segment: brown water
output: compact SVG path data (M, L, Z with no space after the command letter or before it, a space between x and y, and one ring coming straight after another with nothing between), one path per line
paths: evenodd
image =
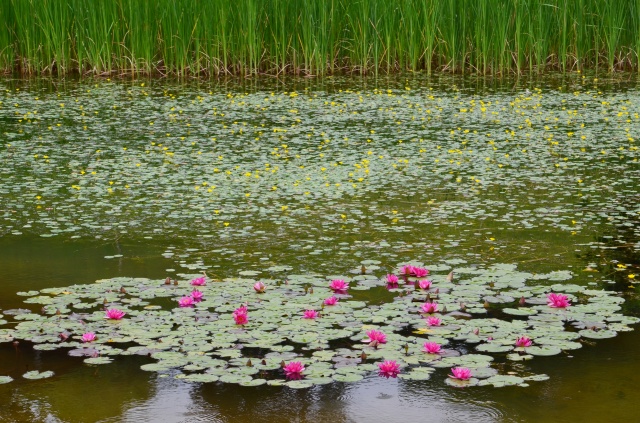
M464 259L467 263L517 263L519 269L539 273L562 269L574 272L573 282L624 291L625 314L640 315L632 274L638 267L638 155L628 137L639 132L640 96L633 81L593 87L576 76L574 80L541 82L477 87L477 81L384 81L359 84L349 93L349 82L313 84L304 81L278 87L201 86L154 82L106 82L50 84L42 81L5 81L0 128L7 138L0 152L3 182L0 187L0 311L26 307L16 292L87 283L120 275L163 279L193 269L225 278L243 269L261 269L274 265L292 266L292 273L345 274L366 259L382 260L380 276L406 260ZM431 421L438 422L638 422L635 400L640 393L640 335L634 330L610 339L585 343L581 349L550 357L538 357L522 366L551 378L527 387L453 389L443 383L445 371L425 382L370 377L353 384L337 383L300 390L266 386L252 388L223 383L193 384L139 369L150 358L118 357L112 364L91 367L63 351L34 351L28 342L0 343L0 375L10 375L16 380L0 386L0 422L135 422L146 421L183 422ZM491 133L500 146L494 164L525 149L535 153L503 167L482 168L486 156L494 152L486 140L464 142L464 129ZM362 163L362 159L372 159L369 185L359 190L357 178L330 166L339 161ZM232 163L216 162L222 172L211 171L209 186L217 184L211 196L205 196L199 169L220 156L233 156ZM473 99L500 104L493 119L463 115ZM412 126L415 119L405 102L425 101L432 117L428 127ZM267 172L252 186L243 174L264 168L265 160L280 165L288 174L272 177ZM324 146L327 156L319 156L316 139L311 145L306 135L322 131L337 148ZM30 369L54 370L55 377L30 382L19 375ZM580 137L583 123L585 143L545 141L549 134ZM158 157L147 162L149 143L164 144L175 154L169 157L158 148ZM358 106L360 93L373 94L378 87L381 93L370 107ZM251 105L272 94L280 100L265 111ZM393 173L399 161L418 157L418 165ZM529 101L524 93L523 89L541 86L543 96ZM214 110L228 119L202 121L203 111ZM318 168L306 183L299 165ZM312 105L310 109L289 94L295 89ZM136 163L150 163L147 173L137 173ZM287 128L292 134L285 139L272 128ZM210 95L214 104L197 105L201 98ZM287 162L273 154L274 149L295 161ZM603 102L614 104L603 119ZM402 97L405 84L413 89L409 98ZM526 118L536 123L525 136ZM359 118L344 118L349 110L359 112ZM97 171L96 181L85 182L92 171ZM440 98L440 103L429 103L429 94ZM581 111L567 119L567 109ZM270 195L271 185L278 185L279 191ZM110 187L120 190L109 198ZM389 88L397 97L385 97ZM588 265L598 272L584 272ZM452 130L460 135L447 139Z

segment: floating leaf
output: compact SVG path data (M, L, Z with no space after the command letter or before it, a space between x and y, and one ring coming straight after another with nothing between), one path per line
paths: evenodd
M23 374L24 379L39 379L48 378L54 375L54 371L48 371L40 372L37 370L32 370L34 371L29 371Z

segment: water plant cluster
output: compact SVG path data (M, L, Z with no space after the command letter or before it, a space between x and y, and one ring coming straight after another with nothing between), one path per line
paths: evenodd
M0 5L0 19L4 27L0 34L0 68L8 72L62 74L77 72L83 74L155 73L180 75L267 74L295 73L312 75L340 72L374 73L401 70L438 70L492 74L559 69L564 70L590 68L612 71L618 69L640 69L640 8L636 1L562 0L488 0L484 1L462 0L441 1L431 0L364 0L228 1L160 0L152 2L125 0L97 3L85 0L46 1L10 0Z
M636 140L640 110L634 89L600 93L597 81L576 77L575 83L588 85L580 89L544 87L529 92L480 92L451 84L435 88L416 80L386 88L308 90L232 92L220 88L164 89L143 83L122 84L105 81L89 86L70 87L61 97L45 88L8 88L0 94L0 113L6 122L0 156L3 233L30 236L115 240L135 237L149 243L172 239L170 247L161 247L169 269L217 272L216 266L269 273L271 266L289 266L305 270L341 272L340 261L350 269L367 256L392 264L412 259L412 252L448 258L470 257L530 261L550 271L547 260L575 260L571 251L579 247L598 254L626 245L637 249L622 230L638 233L637 173L627 171L638 163ZM638 273L630 266L617 271L621 278ZM595 270L602 260L595 256L588 261ZM308 256L319 258L312 267ZM115 251L110 259L124 259Z
M417 262L400 266L384 278L367 271L366 266L376 268L379 261L365 260L360 275L338 279L307 274L289 274L281 279L260 281L236 276L219 282L200 277L189 280L152 280L141 278L112 278L88 284L17 293L27 297L25 304L40 311L25 309L5 310L18 324L0 329L1 341L26 340L34 343L36 350L68 349L68 353L90 365L106 364L120 356L137 355L150 356L153 360L141 369L171 375L188 381L237 383L244 386L283 385L298 388L335 382L355 382L371 375L426 381L439 369L452 369L446 383L456 386L527 386L528 382L548 379L546 375L532 374L518 363L535 357L556 355L582 347L584 342L612 337L640 319L620 314L622 299L612 292L563 282L572 277L571 271L536 275L519 271L512 265L457 267L454 274L429 275L430 279L416 277L413 268L427 269ZM24 378L52 377L52 372L29 371ZM441 263L430 267L445 272L452 264ZM378 301L366 300L368 293L379 291ZM184 298L194 298L198 301L183 302Z
M151 360L142 369L195 381L218 381L245 384L285 384L295 387L381 376L415 379L434 377L456 385L521 385L547 377L529 372L525 361L540 355L560 355L628 329L637 319L629 317L621 296L603 289L618 281L631 291L638 281L636 264L616 254L622 248L638 252L638 183L636 138L640 113L637 89L630 85L604 91L597 80L577 73L563 85L482 91L448 82L442 87L417 78L394 85L347 89L340 86L231 90L215 86L155 86L146 81L126 83L101 80L53 87L5 82L0 93L0 116L5 123L0 155L2 236L37 237L68 242L92 238L119 247L127 238L140 240L150 249L160 246L169 279L111 278L84 285L25 290L27 308L2 310L0 341L34 342L36 350L67 349L93 366L123 355L144 355ZM137 260L125 248L105 261ZM41 378L53 375L45 365L24 377Z

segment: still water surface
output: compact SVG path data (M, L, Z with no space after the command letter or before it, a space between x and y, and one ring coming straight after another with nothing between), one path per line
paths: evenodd
M571 270L574 283L621 291L625 298L624 314L639 316L634 274L639 272L639 172L635 137L640 131L640 96L635 81L594 81L577 75L566 79L501 83L463 79L429 79L290 81L281 85L202 85L149 81L117 82L3 81L0 128L6 137L0 151L2 182L0 189L0 311L28 307L15 292L80 284L121 276L161 279L206 271L213 278L227 278L249 268L264 277L284 278L287 272L346 276L364 260L380 260L379 277L412 260L434 264L453 259L468 265L516 262L518 268L532 273ZM301 421L374 422L378 421L501 422L637 421L635 399L638 395L640 335L632 330L611 339L584 342L582 348L551 357L538 357L521 365L532 372L548 374L551 379L524 387L454 389L444 384L445 372L440 370L428 381L384 379L372 374L356 384L336 383L298 390L282 387L187 383L174 378L176 372L161 375L140 370L151 359L127 355L102 366L89 366L61 351L35 351L29 343L0 343L0 375L10 375L15 381L0 386L0 422L238 421L273 422ZM31 369L54 370L53 378L31 381L20 376Z

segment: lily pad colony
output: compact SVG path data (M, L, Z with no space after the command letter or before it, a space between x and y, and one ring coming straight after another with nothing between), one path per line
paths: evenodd
M628 240L616 231L626 228L638 237L638 172L628 172L637 167L638 93L633 87L602 93L596 83L577 77L574 85L507 92L431 86L419 78L398 86L345 90L329 85L315 89L252 89L248 92L192 87L158 88L101 81L94 86L74 85L55 94L35 87L6 87L0 106L5 142L0 151L2 217L7 236L37 235L68 240L93 237L114 242L128 237L163 245L170 281L120 277L87 284L22 292L30 310L4 310L0 341L29 340L40 350L64 348L90 365L106 364L121 355L145 355L154 360L142 368L193 381L222 381L246 385L275 384L302 387L335 381L350 382L372 375L428 380L434 373L456 385L523 385L547 376L531 374L522 363L536 356L564 354L592 340L614 336L638 320L622 314L622 298L601 288L609 278L564 264L585 266L573 257L576 246L595 252L587 270L602 270L601 255L609 246L595 238L607 232L608 242L626 245ZM617 263L614 278L637 282L632 263ZM567 295L563 306L550 307L548 294ZM24 376L34 378L52 376L43 369ZM190 283L206 273L205 285ZM338 280L346 285L334 293ZM118 254L105 259L128 259Z
M113 278L90 284L18 293L30 297L24 302L41 306L43 313L11 312L20 323L13 329L1 331L5 340L19 339L34 342L37 350L68 348L71 356L85 357L85 363L93 365L109 363L117 356L138 354L152 357L155 362L141 366L143 370L165 372L180 368L179 378L200 382L231 382L249 386L264 384L304 387L336 381L355 382L380 369L380 375L420 380L429 379L436 368L454 368L450 385L527 385L528 381L546 379L547 375L535 375L523 370L500 374L492 365L496 354L513 363L581 348L584 340L610 338L639 320L619 314L621 299L610 292L561 283L545 286L530 282L550 279L557 281L571 276L566 274L535 275L517 271L515 266L497 265L486 268L459 268L460 280L435 275L423 290L409 263L386 277L364 274L331 281L316 275L288 275L286 279L257 281L238 277L214 282L201 277L188 281L163 281L138 278ZM371 304L357 299L363 292L389 289L389 300ZM564 302L554 302L555 297L564 298ZM363 265L376 265L371 260Z

